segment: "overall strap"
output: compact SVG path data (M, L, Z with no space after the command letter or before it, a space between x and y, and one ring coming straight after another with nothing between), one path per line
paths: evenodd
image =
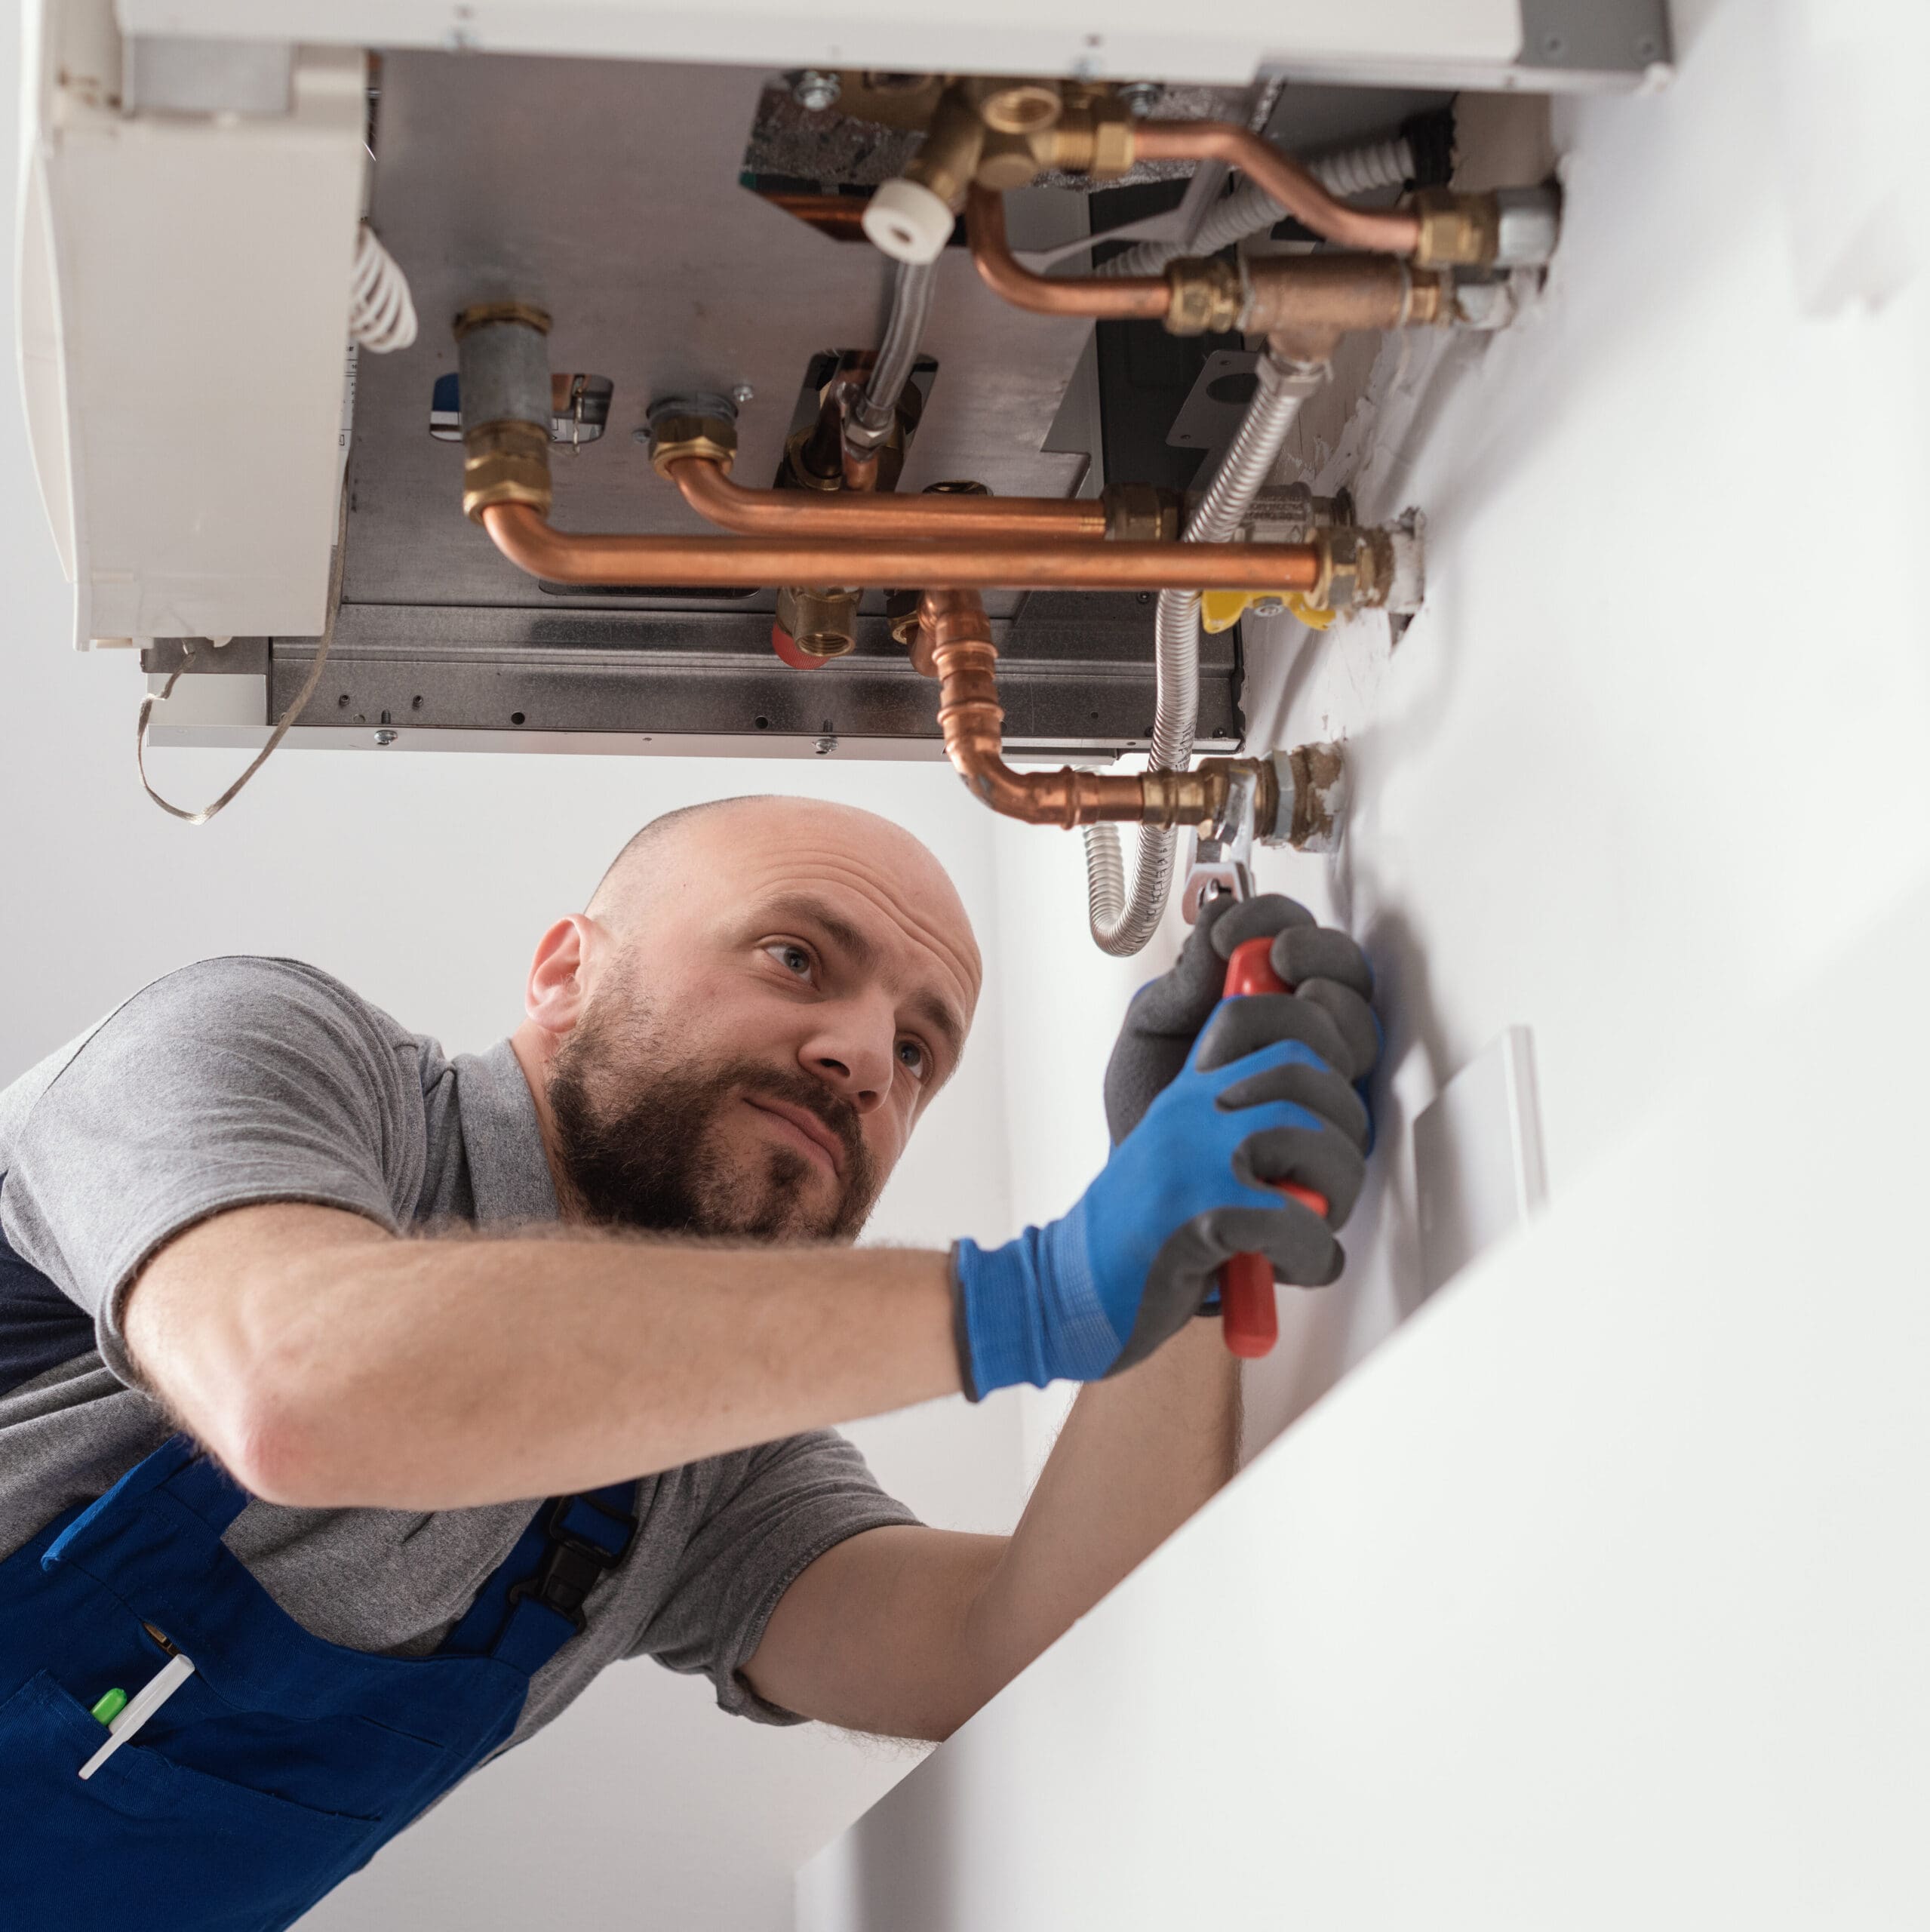
M438 1648L438 1654L490 1655L530 1675L585 1626L582 1607L597 1582L627 1555L639 1527L633 1510L637 1484L634 1480L592 1492L554 1499L540 1506L516 1543Z
M50 1571L70 1557L115 1538L116 1530L125 1530L134 1506L153 1492L164 1491L205 1527L210 1541L217 1542L249 1501L247 1494L210 1457L200 1454L185 1435L176 1434L125 1473L67 1527L41 1556L41 1567ZM193 1561L183 1552L183 1562Z

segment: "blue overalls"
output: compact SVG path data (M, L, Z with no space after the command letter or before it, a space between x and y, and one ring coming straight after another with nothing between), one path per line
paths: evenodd
M248 1498L220 1469L177 1436L146 1457L94 1503L67 1511L0 1564L0 1925L52 1932L275 1932L300 1915L512 1734L533 1674L583 1626L579 1607L597 1577L619 1560L635 1534L635 1483L546 1503L435 1655L409 1660L350 1651L312 1635L280 1609L221 1541ZM79 1773L111 1737L91 1709L111 1689L137 1694L180 1654L193 1669L143 1726L84 1780Z

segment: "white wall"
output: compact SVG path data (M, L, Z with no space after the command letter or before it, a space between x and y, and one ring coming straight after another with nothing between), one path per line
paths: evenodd
M1523 1237L1479 1262L801 1875L801 1932L1508 1932L1909 1928L1930 1922L1921 1822L1930 1795L1930 1567L1917 1523L1930 1435L1922 1376L1930 1340L1919 1204L1929 1143L1919 1098L1930 1048L1930 872L1901 909L1851 936L1787 998L1714 1026L1715 1049ZM1894 1061L1846 1050L1835 990L1852 974L1885 1020ZM1812 1124L1792 1188L1791 1120Z
M1409 1137L1415 1114L1508 1023L1533 1027L1551 1186L1557 1195L1630 1128L1723 1015L1784 992L1930 852L1930 655L1913 565L1929 500L1922 351L1930 337L1930 254L1895 188L1914 174L1897 82L1930 23L1898 0L1731 0L1684 14L1683 72L1661 95L1557 103L1553 126L1566 197L1562 248L1539 309L1509 334L1407 362L1406 389L1361 420L1317 481L1353 479L1369 516L1418 503L1429 517L1428 607L1394 651L1379 620L1313 638L1277 625L1273 697L1254 707L1280 743L1344 735L1355 795L1345 848L1331 866L1286 855L1270 875L1353 930L1375 962L1389 1047L1377 1093L1380 1158L1348 1238L1354 1262L1338 1291L1286 1300L1282 1349L1248 1377L1251 1438L1262 1441L1302 1411L1419 1301Z
M1249 1472L1286 1472L1211 1509L926 1766L818 1871L813 1930L1087 1923L1578 1923L1645 1871L1672 1872L1661 1848L1590 1847L1582 1778L1554 1874L1587 1875L1572 1896L1544 1888L1535 1849L1474 1833L1474 1812L1526 1808L1550 1831L1571 1764L1548 1715L1583 1703L1606 1724L1585 1598L1534 1593L1542 1540L1568 1531L1557 1491L1506 1521L1481 1513L1502 1449L1459 1459L1498 1377L1526 1404L1543 1380L1572 1403L1538 1401L1516 1453L1606 1483L1622 1441L1655 1478L1618 1522L1615 1561L1662 1595L1722 1580L1646 1571L1645 1509L1665 1507L1668 1459L1765 1426L1721 1342L1726 1324L1747 1346L1754 1273L1805 1339L1778 1361L1784 1412L1858 1428L1858 1353L1832 1339L1874 1321L1902 1347L1924 1270L1909 1220L1927 1145L1915 1111L1926 1052L1882 940L1853 937L1930 866L1930 637L1916 566L1926 518L1930 260L1913 144L1930 15L1904 0L1725 0L1679 9L1680 77L1662 94L1557 103L1551 128L1567 195L1563 243L1544 300L1517 331L1486 343L1386 353L1375 410L1313 454L1317 487L1352 480L1369 517L1418 503L1429 517L1428 608L1395 648L1381 621L1255 640L1261 741L1348 739L1354 805L1337 860L1266 855L1260 878L1346 924L1374 961L1389 1046L1375 1096L1381 1140L1337 1288L1283 1299L1282 1346L1246 1377L1250 1449L1301 1417L1419 1305L1410 1130L1433 1094L1511 1023L1534 1029L1556 1228L1585 1199L1588 1232L1496 1262L1507 1313L1464 1316L1464 1353L1422 1322L1440 1377L1420 1389L1402 1341L1365 1367ZM1097 1147L1088 1088L1023 1088L1024 1065L1081 1062L1116 1014L1120 983L1053 914L1040 966L1087 999L1068 1029L1022 1020L1010 1032L1018 1208L1034 1213ZM1805 1539L1879 1466L1865 1449L1808 1475L1788 1520L1793 1573L1852 1561L1875 1620L1883 1589L1922 1589L1920 1574L1880 1576L1881 1515L1810 1557ZM1722 1714L1706 1701L1672 1727L1652 1684L1614 1675L1642 1747L1608 1761L1632 1786L1667 1761L1666 1787L1699 1820L1685 1765L1711 1780ZM1530 1315L1535 1293L1613 1294L1592 1241L1627 1278L1631 1328L1585 1373ZM1464 1851L1447 1820L1536 1901L1514 1918L1435 1909L1421 1880ZM1804 1847L1782 1801L1713 1835L1758 1900ZM1793 1633L1763 1695L1799 1700L1822 1762L1844 1763L1815 1657ZM1893 1863L1807 1920L1900 1924ZM1240 1822L1273 1851L1271 1892L1211 1881ZM1440 1520L1383 1565L1374 1544L1411 1484ZM1782 1100L1772 1070L1835 1042L1842 1067ZM1850 1870L1872 1850L1842 1801L1812 1792ZM1250 1697L1215 1638L1234 1621L1268 1661ZM1494 1733L1530 1753L1514 1777L1458 1678L1509 1703ZM1696 1555L1688 1513L1654 1524L1675 1561ZM1812 1159L1827 1161L1837 1220L1812 1217ZM1670 1321L1655 1285L1721 1296ZM1723 1072L1688 1094L1680 1084L1726 1033ZM1071 867L1032 848L1018 862L1064 888ZM1215 1792L1273 1795L1236 1808L1217 1840ZM1698 1487L1698 1521L1714 1534L1727 1498ZM1833 1426L1803 1426L1804 1454L1828 1455ZM1550 1625L1539 1634L1511 1607L1522 1592ZM1025 892L1001 836L1008 903ZM1922 1689L1893 1648L1901 1700ZM1830 1364L1806 1387L1802 1349ZM1579 1540L1547 1552L1585 1569ZM1741 1146L1771 1178L1750 1188ZM1757 1602L1784 1586L1756 1567ZM1406 1778L1412 1748L1434 1787Z

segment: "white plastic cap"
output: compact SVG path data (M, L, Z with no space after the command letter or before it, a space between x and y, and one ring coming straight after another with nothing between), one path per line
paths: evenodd
M865 235L887 257L907 264L921 265L935 262L949 240L954 228L954 215L947 204L931 190L908 179L899 177L885 181L875 189L861 218Z

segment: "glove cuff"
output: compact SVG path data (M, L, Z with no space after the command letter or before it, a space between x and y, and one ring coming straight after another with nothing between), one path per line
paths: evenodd
M1051 1377L1045 1365L1040 1290L1034 1245L1037 1231L1028 1229L1015 1241L988 1251L968 1238L957 1242L951 1252L951 1270L954 1287L954 1332L964 1393L974 1402L998 1388L1022 1382L1043 1387Z

